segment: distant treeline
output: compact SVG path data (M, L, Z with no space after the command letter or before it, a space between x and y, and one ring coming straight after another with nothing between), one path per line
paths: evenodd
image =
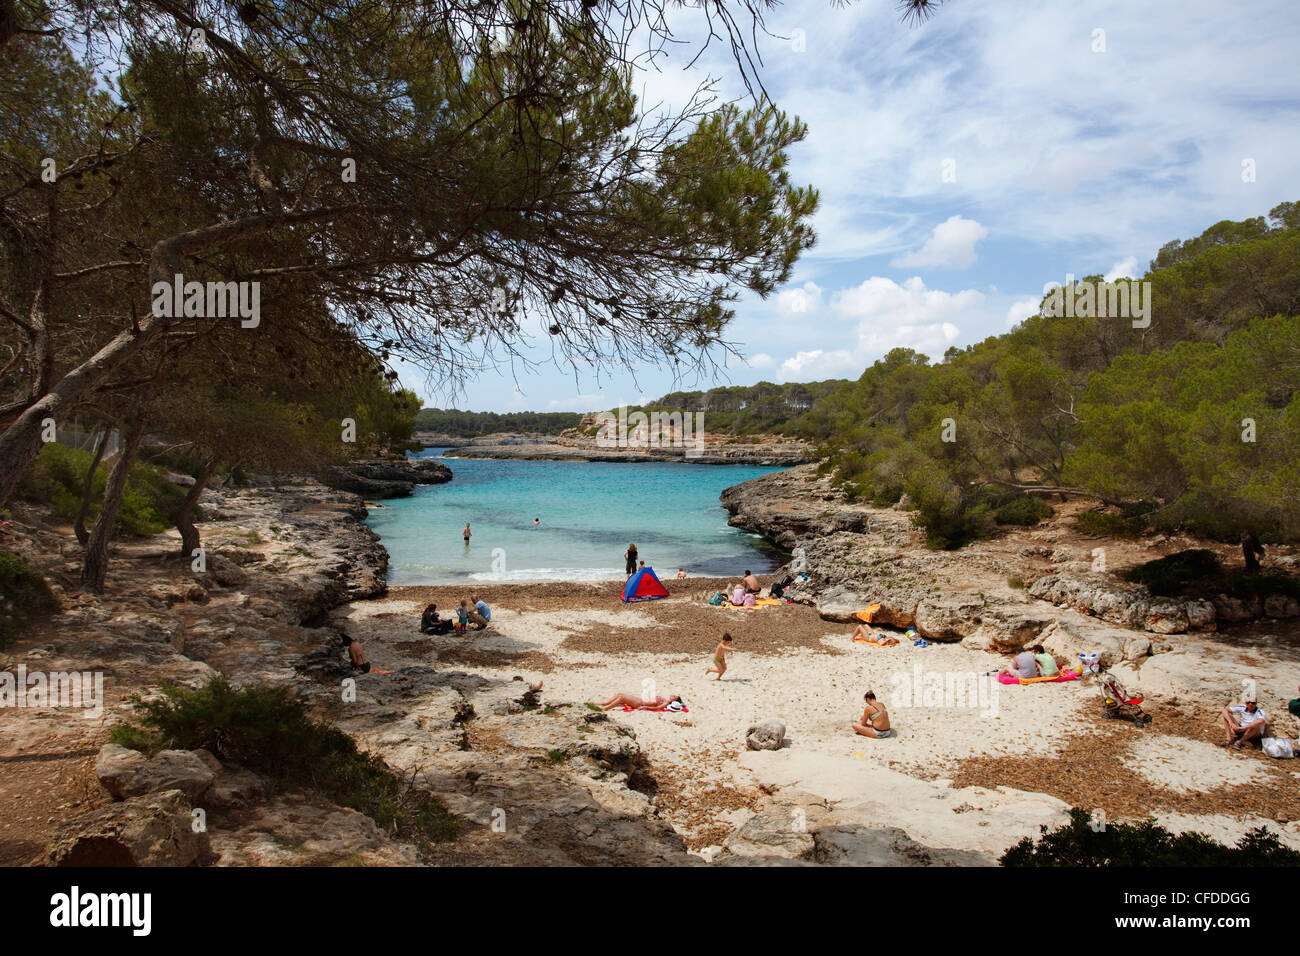
M828 380L823 382L778 384L763 382L750 386L719 387L703 391L680 391L667 394L652 403L641 406L629 406L628 411L704 412L702 427L708 432L741 435L770 433L797 436L811 435L815 429L808 417L824 400L851 383L846 380Z
M566 429L577 427L582 416L578 413L561 412L557 413L523 412L505 413L464 411L452 409L423 408L416 417L415 430L429 431L454 437L469 438L499 432L519 432L555 435Z

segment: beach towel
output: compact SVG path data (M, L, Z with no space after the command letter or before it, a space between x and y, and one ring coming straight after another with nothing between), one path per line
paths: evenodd
M877 603L872 603L866 609L856 612L853 616L865 623L872 623L873 615L880 609L881 605Z
M722 608L752 610L775 606L784 606L788 603L794 603L779 599L769 598L758 598L753 605L722 604Z
M1074 671L1064 671L1060 674L1050 677L1020 678L1003 673L999 674L997 678L1000 683L1010 685L1017 684L1024 685L1051 682L1064 682L1076 680L1079 675Z
M854 637L853 642L862 643L870 646L883 647L894 647L901 646L901 642L895 641L892 643L883 643L877 640L858 637Z
M632 708L624 706L622 712L628 712L643 711L655 713L689 713L689 708L684 707L680 710L670 711L667 707L655 708Z

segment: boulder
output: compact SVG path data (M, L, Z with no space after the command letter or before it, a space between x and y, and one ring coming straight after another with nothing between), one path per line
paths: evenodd
M1081 617L1070 620L1057 620L1044 629L1037 639L1048 652L1067 659L1068 665L1078 664L1080 653L1098 653L1103 666L1111 667L1120 662L1137 660L1152 654L1152 643L1149 636L1130 630L1108 626Z
M982 623L985 603L978 595L960 595L955 597L939 599L924 598L917 604L914 615L916 628L921 635L929 640L954 642L974 633Z
M768 719L748 728L746 736L746 744L750 750L780 750L785 737L785 723L775 719Z
M199 802L215 780L215 773L199 754L192 751L176 750L162 751L149 760L140 755L110 743L102 748L96 764L96 773L105 789L117 800L164 791L179 790L192 802Z
M815 807L792 807L773 805L762 810L726 838L723 843L723 854L745 857L761 857L768 856L794 860L810 860L815 849L812 828L826 813Z
M57 829L48 850L49 865L72 867L105 866L188 866L200 861L209 854L209 838L206 832L195 833L190 805L180 790L168 790L111 804L64 822Z

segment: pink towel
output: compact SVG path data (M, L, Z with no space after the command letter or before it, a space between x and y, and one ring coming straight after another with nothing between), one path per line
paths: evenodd
M689 713L689 708L684 707L680 710L676 711L669 711L667 707L655 708L633 708L624 706L623 712L632 712L638 710L660 713L664 712L681 713Z

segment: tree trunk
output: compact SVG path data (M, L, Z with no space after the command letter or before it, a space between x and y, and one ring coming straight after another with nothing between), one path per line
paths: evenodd
M84 548L88 544L89 533L84 525L90 505L90 498L93 488L95 474L100 463L112 429L112 423L110 422L102 426L99 440L93 458L83 482L80 507L74 522L74 531L80 545Z
M107 480L103 503L88 540L82 574L82 587L97 593L102 593L107 570L109 542L121 507L123 493L130 468L134 461L145 429L145 419L141 417L130 421L121 451Z
M216 459L213 458L204 463L199 474L177 513L176 525L182 537L181 554L183 559L193 558L193 552L200 547L200 534L191 519L194 508L216 468Z

